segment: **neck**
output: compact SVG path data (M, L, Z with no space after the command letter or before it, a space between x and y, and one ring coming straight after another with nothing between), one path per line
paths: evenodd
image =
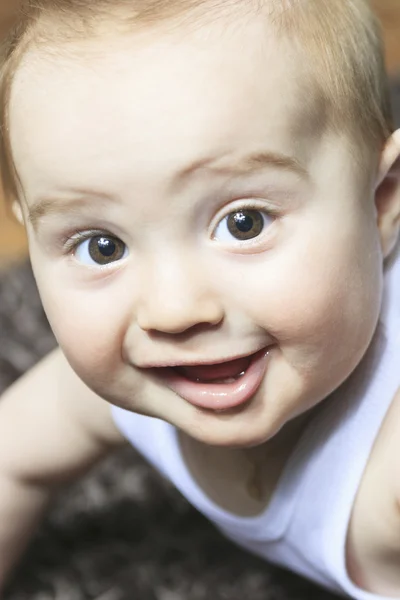
M267 502L283 471L288 460L310 420L314 415L316 408L299 416L285 424L281 429L273 438L258 446L244 450L244 454L249 466L249 475L246 485L249 495L255 500L259 502Z

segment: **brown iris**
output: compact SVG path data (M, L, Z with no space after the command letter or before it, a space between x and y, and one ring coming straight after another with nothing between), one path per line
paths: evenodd
M121 259L124 255L125 251L125 244L118 239L110 236L96 236L90 239L88 248L91 259L101 265L106 265Z
M252 239L258 236L263 231L264 225L264 220L262 215L259 211L253 210L241 210L228 215L227 223L228 230L236 239L244 241Z

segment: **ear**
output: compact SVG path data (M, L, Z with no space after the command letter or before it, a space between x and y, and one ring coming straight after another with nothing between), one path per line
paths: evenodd
M11 205L12 211L14 215L18 222L22 225L24 225L24 221L22 209L20 204L18 201L14 200Z
M377 211L377 221L380 234L383 255L385 259L390 255L398 239L400 227L400 130L397 130L389 139L386 144L381 155L377 182L375 194L375 203Z

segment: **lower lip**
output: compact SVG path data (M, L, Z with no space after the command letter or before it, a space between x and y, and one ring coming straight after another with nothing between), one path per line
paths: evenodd
M214 411L216 412L228 410L241 406L246 403L252 398L259 388L265 375L268 360L269 350L265 348L254 355L248 368L244 374L234 382L226 383L208 383L192 381L180 375L173 369L165 369L161 377L168 386L176 393L185 400L197 407Z

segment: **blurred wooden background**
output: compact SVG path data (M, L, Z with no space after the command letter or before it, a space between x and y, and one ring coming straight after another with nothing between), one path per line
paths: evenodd
M400 73L400 0L372 0L374 6L378 15L382 21L384 27L387 50L387 62L389 70L392 74ZM18 225L9 213L11 212L5 207L0 190L0 268L26 255L26 242L23 229ZM12 23L14 14L18 5L18 0L0 0L0 35L2 35Z

